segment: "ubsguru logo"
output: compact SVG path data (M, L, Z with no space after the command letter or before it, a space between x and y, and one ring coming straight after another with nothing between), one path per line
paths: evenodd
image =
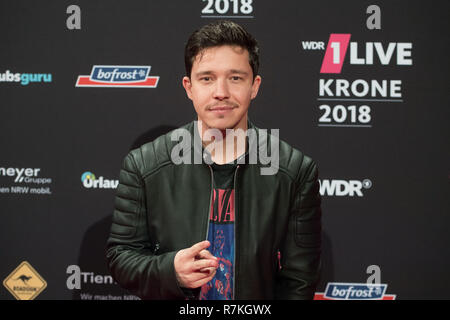
M40 82L51 83L52 81L52 74L38 73L14 73L7 69L4 73L0 73L0 82L19 83L24 86L28 85L30 83L42 83Z

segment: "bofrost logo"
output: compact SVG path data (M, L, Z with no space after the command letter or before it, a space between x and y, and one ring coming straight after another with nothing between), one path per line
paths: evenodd
M106 179L102 176L98 178L96 178L95 174L89 171L85 171L81 176L82 185L86 188L91 189L91 188L98 189L116 189L119 183L119 181L118 180L114 180Z
M324 195L329 196L349 196L354 197L352 196L364 197L363 189L370 189L372 186L372 181L368 179L361 180L334 180L325 179L319 180L320 186L320 193L323 197Z
M159 80L159 76L148 76L150 72L151 66L124 66L102 65L94 65L89 76L79 75L75 87L108 87L131 88L156 88Z
M327 285L324 293L316 293L314 299L317 300L393 300L397 297L394 295L386 294L387 284L378 284L356 283L341 283L331 282L327 284Z
M385 284L376 284L370 285L366 284L346 283L328 283L327 287L325 291L324 297L334 299L338 299L347 300L352 299L356 300L367 299L381 299L386 291L387 285Z

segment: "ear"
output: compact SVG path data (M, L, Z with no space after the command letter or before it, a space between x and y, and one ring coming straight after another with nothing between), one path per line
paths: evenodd
M257 98L256 97L258 93L262 78L261 80L261 78L258 74L254 79L253 81L251 93L251 99Z
M190 78L186 76L184 76L182 80L182 84L185 90L188 97L188 98L192 100L192 92L191 87L192 89L192 84Z

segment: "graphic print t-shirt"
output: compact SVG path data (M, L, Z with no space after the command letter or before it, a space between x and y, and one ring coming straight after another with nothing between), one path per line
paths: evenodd
M218 258L219 266L213 279L201 287L200 300L233 300L234 262L235 239L234 234L235 209L234 206L234 175L236 168L236 163L232 163L221 165L213 163L212 166L214 178L214 187L209 220L208 239L212 245L208 248L211 254Z

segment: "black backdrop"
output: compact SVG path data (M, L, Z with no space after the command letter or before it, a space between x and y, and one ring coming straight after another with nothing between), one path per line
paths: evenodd
M323 271L317 293L324 292L328 283L365 283L370 274L366 269L372 265L378 266L381 283L387 285L386 293L400 299L449 298L449 177L449 81L449 36L448 1L261 1L154 0L150 1L14 1L0 2L0 207L1 219L0 242L0 279L5 280L22 261L27 261L48 284L36 299L129 299L134 298L109 280L104 257L104 248L113 209L114 188L86 188L81 176L88 171L99 181L115 184L123 158L130 149L194 119L195 112L181 85L184 72L183 53L185 42L193 30L216 19L228 18L242 24L258 39L261 49L261 90L250 109L250 119L261 128L280 128L280 137L316 160L319 166L323 200ZM125 66L151 66L149 77L160 77L156 88L76 87L78 76L89 76L94 65ZM350 41L340 73L320 73L325 53L333 54L329 41L331 34L351 34ZM380 85L394 81L394 93L370 95L373 79ZM367 20L374 16L366 11L371 4L379 6L379 29L368 29ZM81 270L80 287L73 288L73 274L68 267L76 265ZM368 58L371 43L377 43L372 64L355 64L356 60ZM349 85L349 96L337 96L336 81ZM76 11L68 10L69 5L77 5L80 10L80 29L70 29L71 22L76 25ZM15 299L3 285L0 290L0 299ZM39 81L27 83L27 74L44 74ZM381 63L379 55L388 55L393 50L386 64ZM330 83L320 95L320 80ZM324 49L306 48L317 41ZM355 185L355 193L349 192L348 185ZM206 12L210 1L212 12ZM370 93L363 94L367 84ZM229 11L223 11L227 2Z

